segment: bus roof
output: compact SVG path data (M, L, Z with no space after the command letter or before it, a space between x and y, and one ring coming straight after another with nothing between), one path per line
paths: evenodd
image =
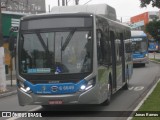
M72 17L79 16L77 17L82 16L88 16L86 17L93 15L90 13L91 14L87 13L77 13L79 14L73 13L64 14L60 14L46 13L42 13L40 14L34 14L25 16L21 18L21 20L25 20L34 19L44 18L55 17L63 17L61 16L65 17L69 16L71 17L74 16Z
M131 31L131 37L147 37L146 33L143 32L145 31L136 30L138 31Z
M51 12L55 14L70 13L81 13L79 12L84 13L92 13L105 16L106 17L110 19L115 21L117 20L116 16L116 12L114 8L106 4L94 4L92 5L84 5L68 6L56 6L52 8Z

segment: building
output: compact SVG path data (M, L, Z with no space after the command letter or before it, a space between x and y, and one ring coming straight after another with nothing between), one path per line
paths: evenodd
M132 29L144 30L144 26L149 22L154 20L155 19L160 19L160 11L148 11L150 12L146 12L132 17L130 19L131 24L129 25L133 28Z
M9 11L23 13L30 13L34 14L41 13L45 13L46 11L45 4L45 0L1 0L1 7L3 8L2 11Z
M28 14L33 14L44 13L46 12L45 1L46 0L1 0L2 19L2 31L4 44L3 44L5 55L5 64L7 67L5 68L11 67L11 52L9 50L9 42L10 42L14 44L16 41L17 35L19 24L20 18ZM14 63L14 58L12 62L13 63ZM13 64L13 69L15 65ZM12 28L12 33L11 31ZM14 68L13 71L14 73ZM12 39L10 39L11 37ZM12 42L10 41L12 40ZM9 70L8 68L7 70Z
M11 43L15 43L16 41L16 40L18 29L20 18L26 15L27 14L22 13L18 13L14 12L3 11L2 14L2 26L3 40L3 44L5 55L5 61L4 61L7 68L6 69L11 66L11 52L9 50L9 44L10 40L12 40L14 41ZM11 39L11 35L12 35L12 39ZM11 31L12 28L12 33Z

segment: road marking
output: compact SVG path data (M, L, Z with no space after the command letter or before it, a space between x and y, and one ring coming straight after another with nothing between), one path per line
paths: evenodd
M142 86L138 86L140 87L136 87L135 86L134 91L140 91L144 89L144 87Z
M39 106L30 110L26 111L26 113L36 111L42 108L43 107ZM12 117L5 120L15 120L23 117Z
M129 87L128 90L133 90L135 88L133 87Z
M128 88L129 90L140 91L144 89L144 86L137 86L135 87L133 86Z

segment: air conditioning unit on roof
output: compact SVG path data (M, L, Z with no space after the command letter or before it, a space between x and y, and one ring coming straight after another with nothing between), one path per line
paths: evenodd
M95 4L91 5L84 5L68 6L56 6L52 8L51 12L55 14L70 13L93 13L95 14L104 16L110 19L115 21L117 20L116 13L115 9L112 7L106 4Z

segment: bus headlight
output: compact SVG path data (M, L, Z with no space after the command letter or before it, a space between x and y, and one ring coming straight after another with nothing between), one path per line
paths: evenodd
M82 90L82 91L86 89L86 85L81 85L80 90Z
M20 88L23 92L30 93L31 91L30 92L30 87L25 87L27 88L20 87Z
M95 85L95 79L93 79L89 80L86 84L82 84L80 87L80 91L85 91L91 88Z
M27 93L31 93L31 91L30 87L25 86L25 85L22 81L18 81L18 86L23 92Z

